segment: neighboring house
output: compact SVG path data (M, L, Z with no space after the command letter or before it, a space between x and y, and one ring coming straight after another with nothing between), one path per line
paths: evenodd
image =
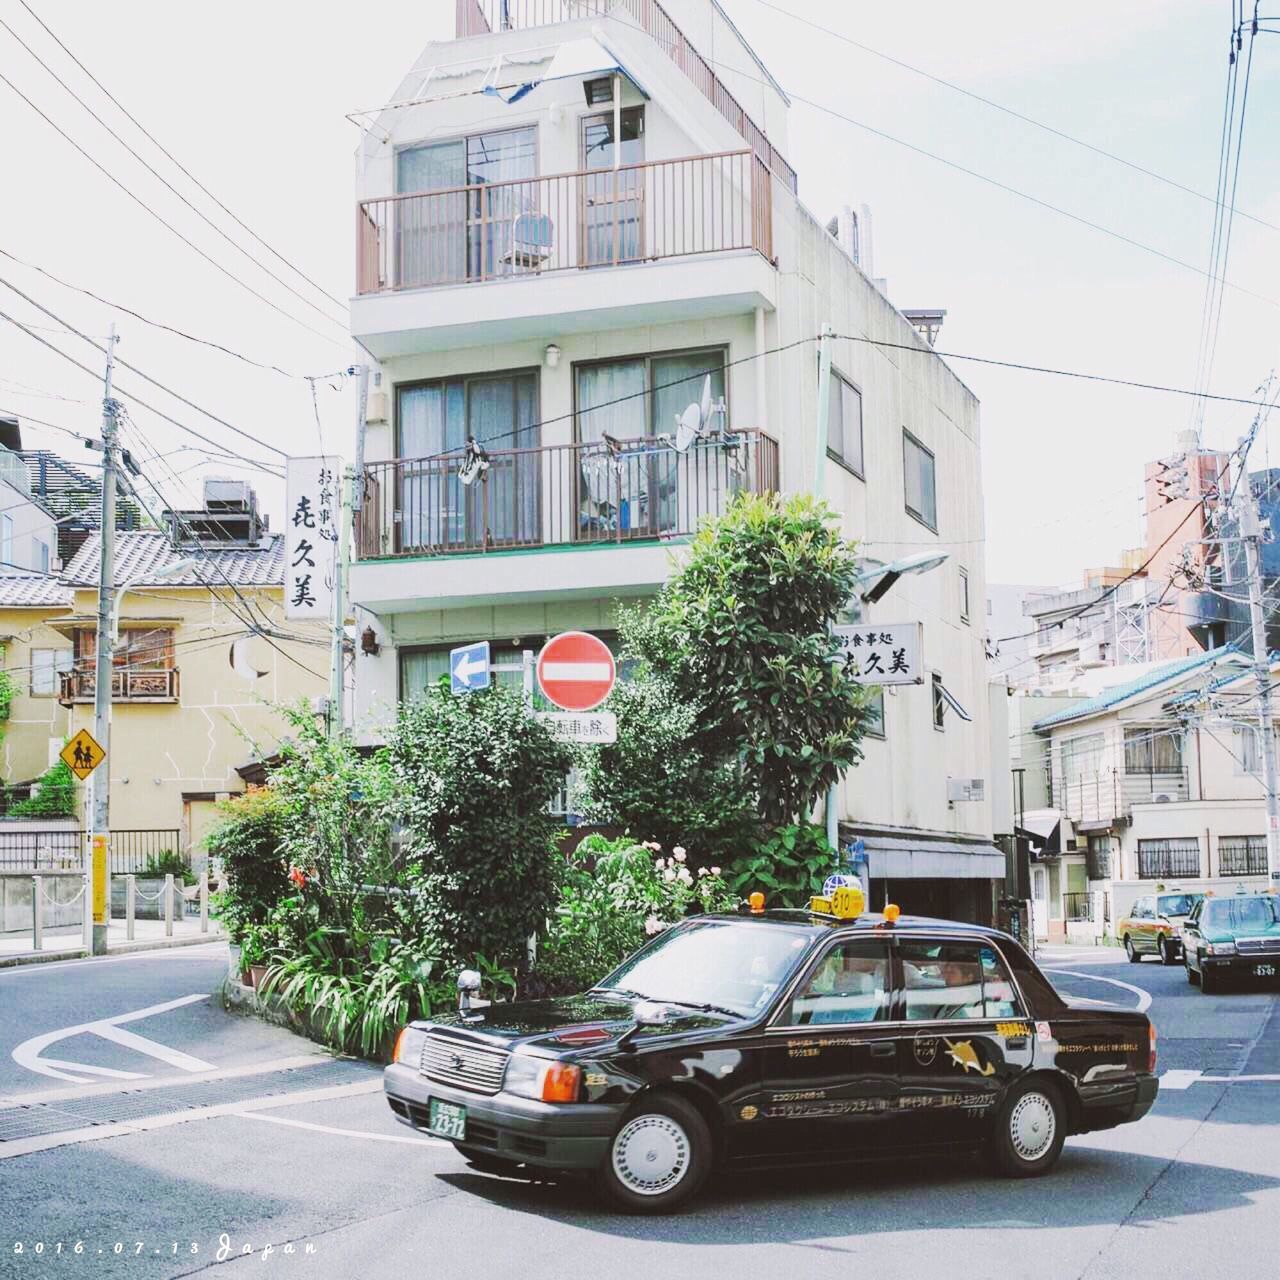
M1049 807L1036 816L1055 831L1057 855L1045 858L1033 868L1033 892L1042 936L1061 936L1066 922L1088 913L1090 893L1102 893L1109 922L1123 917L1136 896L1160 886L1233 892L1241 884L1261 887L1266 883L1265 806L1256 731L1248 724L1247 658L1234 649L1222 648L1199 655L1144 667L1136 677L1035 721L1034 728L1045 744L1050 775Z
M16 418L0 417L0 575L18 572L45 574L57 568L57 526L53 513L34 496L21 450L20 426Z
M370 127L358 151L357 294L351 305L351 332L379 363L369 403L351 590L363 643L355 661L355 727L364 741L378 738L400 699L416 696L445 670L450 646L489 638L499 662L569 627L612 635L617 601L653 596L700 519L722 512L737 492L806 491L814 485L819 327L890 345L836 338L825 490L847 533L881 562L936 547L951 558L934 572L902 578L866 622L923 621L926 682L885 694L879 727L840 789L841 839L867 841L874 900L890 895L904 907L986 919L1006 862L992 841L990 704L984 658L986 596L978 402L942 359L795 195L796 177L785 159L788 102L713 0L682 4L678 28L657 3L585 5L586 20L560 21L562 7L460 2L456 41L427 47ZM673 447L679 416L710 401L704 434L682 453ZM489 470L468 486L461 473L469 437L485 448Z
M289 729L278 707L308 703L328 689L329 628L284 619L284 537L264 531L254 506L239 522L224 511L181 512L169 518L178 534L174 542L159 530L118 533L114 576L120 600L120 641L115 655L111 736L105 770L110 774L112 831L159 831L160 844L196 854L217 800L245 788L239 769L275 753ZM93 533L58 580L0 578L0 625L9 636L4 660L17 688L4 745L7 778L16 781L37 777L71 732L93 728L99 534Z

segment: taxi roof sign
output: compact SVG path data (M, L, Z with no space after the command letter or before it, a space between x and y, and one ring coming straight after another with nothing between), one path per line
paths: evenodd
M837 885L827 896L813 896L810 900L810 913L829 915L845 920L856 919L865 911L865 897L860 885Z
M85 779L103 762L106 753L101 746L86 729L80 729L66 744L60 753L60 757L80 781Z

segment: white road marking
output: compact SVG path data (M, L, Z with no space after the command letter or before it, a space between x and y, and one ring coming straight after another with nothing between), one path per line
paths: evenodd
M200 1059L125 1030L108 1021L94 1026L94 1034L136 1051L156 1058L174 1067L187 1072L205 1072L215 1069L213 1065Z
M1203 1073L1198 1070L1182 1069L1168 1069L1159 1076L1159 1087L1161 1092L1169 1090L1185 1090L1203 1077Z
M540 679L555 681L586 682L607 681L611 678L611 665L603 662L546 662L541 665Z
M0 1096L0 1106L12 1106L83 1099L88 1097L156 1090L211 1080L229 1079L314 1066L335 1061L329 1054L317 1052L219 1069L178 1077L143 1078L137 1084L121 1085L109 1083L57 1088ZM88 1069L77 1064L54 1063L54 1065L76 1066L81 1070ZM128 1077L134 1073L112 1073Z
M31 964L0 967L0 980L10 977L34 976L61 973L75 967L108 965L127 961L184 959L207 960L213 958L212 952L214 948L225 956L225 947L217 943L204 943L166 949L162 948L119 955L86 959L45 961Z
M273 1123L306 1130L341 1136L418 1146L441 1147L449 1147L453 1145L445 1140L429 1137L417 1138L401 1135L385 1134L341 1128L270 1115L261 1112L243 1113L242 1118Z
M197 993L106 1019L101 1019L61 1029L28 1039L14 1048L11 1056L18 1065L38 1074L82 1084L90 1082L88 1076L117 1073L83 1064L41 1059L39 1055L44 1048L59 1041L84 1033L99 1034L111 1040L115 1036L105 1028L114 1028L117 1024L134 1021L208 999L208 993ZM141 1037L133 1037L129 1047L180 1067L182 1063L172 1061L173 1056L195 1063L200 1061L167 1049ZM195 1070L212 1070L211 1064L201 1063ZM188 1066L181 1069L193 1070Z
M1050 968L1045 971L1075 977L1096 982L1101 982L1121 988L1139 996L1138 1012L1145 1012L1150 1006L1152 1002L1151 994L1136 986L1113 978L1057 968Z
M131 1121L94 1125L75 1130L0 1143L0 1161L65 1146L117 1137L197 1121L286 1106L368 1094L382 1091L383 1085L380 1077L374 1080L352 1084L328 1087L180 1111Z
M1209 1076L1203 1076L1200 1078L1206 1082L1226 1083L1249 1082L1280 1082L1280 1074L1255 1074L1253 1075L1244 1075L1223 1077Z

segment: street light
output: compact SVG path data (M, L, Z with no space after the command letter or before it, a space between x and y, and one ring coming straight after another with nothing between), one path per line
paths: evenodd
M119 646L119 622L121 602L125 593L140 582L148 573L142 573L127 581L116 589L112 603L111 628L112 649ZM196 566L199 562L199 557L186 557L159 569L149 572L150 579L161 580L176 576Z

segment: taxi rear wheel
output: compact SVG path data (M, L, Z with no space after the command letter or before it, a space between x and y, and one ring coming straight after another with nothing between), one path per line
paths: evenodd
M662 1213L671 1211L695 1195L711 1171L713 1160L713 1139L707 1124L696 1108L676 1095L657 1095L644 1099L624 1117L601 1166L600 1188L608 1200L621 1209L636 1213Z
M998 1170L1007 1176L1019 1178L1035 1177L1048 1172L1057 1162L1065 1140L1067 1129L1067 1115L1059 1090L1049 1081L1034 1079L1013 1087L996 1117L996 1127L991 1142L991 1153Z
M1177 958L1170 943L1162 936L1158 943L1158 951L1161 962L1165 965L1171 965L1175 963Z
M1141 958L1134 946L1133 940L1130 936L1126 935L1123 943L1127 958L1130 963L1139 963Z
M1184 962L1186 969L1187 980L1189 984L1196 985L1199 980L1199 975L1192 967L1189 959L1184 952Z

